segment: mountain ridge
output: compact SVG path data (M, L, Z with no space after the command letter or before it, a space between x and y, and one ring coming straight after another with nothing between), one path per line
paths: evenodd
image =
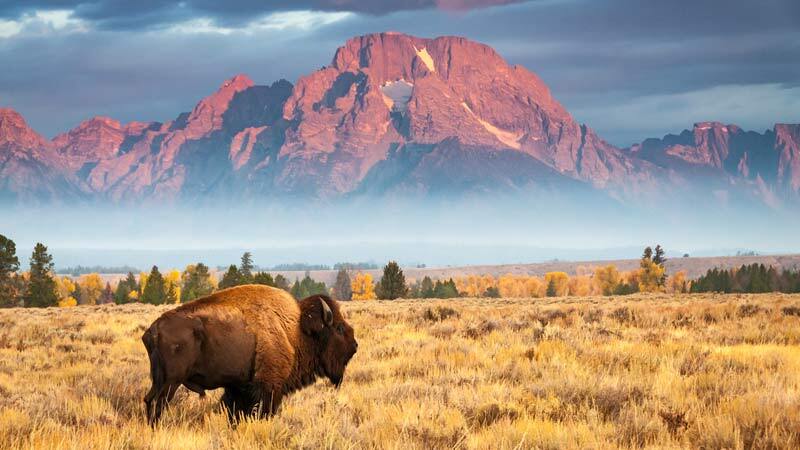
M8 202L37 201L179 202L213 198L255 200L294 197L328 200L362 194L379 195L461 195L505 193L555 192L575 186L623 202L641 203L672 196L699 197L725 202L741 198L775 207L797 203L800 196L800 124L779 124L762 134L715 122L703 122L679 134L649 139L625 149L607 143L585 124L579 124L555 98L540 77L522 66L508 64L492 47L460 37L447 36L430 39L389 32L354 37L337 49L329 65L300 78L295 85L283 79L268 86L256 85L248 76L239 74L229 79L191 110L167 122L134 122L124 125L111 118L94 117L49 141L38 134L14 110L0 108L0 197Z

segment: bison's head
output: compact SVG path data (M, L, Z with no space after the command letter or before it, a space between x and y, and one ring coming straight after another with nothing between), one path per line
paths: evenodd
M314 339L319 363L318 372L322 375L328 377L333 384L338 387L342 381L346 366L357 350L358 344L355 338L353 328L346 322L341 314L337 302L324 295L315 295L300 301L301 314L301 325L303 332L310 336Z

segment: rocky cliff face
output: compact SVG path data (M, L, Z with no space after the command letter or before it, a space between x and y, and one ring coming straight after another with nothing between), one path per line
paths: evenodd
M380 33L353 38L337 50L330 65L300 79L295 86L283 79L270 86L257 86L243 74L226 81L214 94L200 101L194 109L169 122L121 124L111 118L93 118L49 142L28 128L18 114L6 109L0 115L0 159L4 176L0 190L8 198L31 198L43 200L85 198L117 202L174 201L203 198L256 200L286 196L329 199L364 194L374 195L485 194L567 190L592 191L626 201L643 201L665 193L742 189L773 204L800 197L799 125L778 125L763 135L712 122L698 124L690 131L649 140L623 151L608 144L586 125L578 124L552 96L544 82L525 68L509 65L490 47L458 37L426 39L395 33Z
M20 114L7 108L0 108L0 202L28 202L42 200L53 202L75 200L81 197L81 193L71 178L68 170L64 170L62 166L64 162L54 150L53 144L31 129Z
M661 139L649 139L629 149L632 156L649 161L658 166L679 173L688 178L703 178L703 183L721 186L737 186L758 196L768 203L776 204L784 200L796 202L800 193L800 152L797 147L800 142L800 125L777 124L773 129L760 133L743 130L736 125L713 122L695 123L693 130L685 130L679 135L668 135Z
M318 189L334 193L348 192L358 185L369 170L386 157L388 149L401 145L436 145L455 136L461 145L497 150L513 150L529 156L569 178L584 181L598 188L617 189L648 188L659 170L643 161L628 161L625 155L596 136L592 130L577 123L551 95L548 88L535 74L519 66L510 66L490 47L458 37L422 39L395 33L382 33L352 39L337 51L330 66L300 80L284 109L284 119L298 123L281 151L291 169L286 174L285 183L316 184Z

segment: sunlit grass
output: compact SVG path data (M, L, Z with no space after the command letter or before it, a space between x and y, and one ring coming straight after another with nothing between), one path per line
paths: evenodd
M203 399L182 389L156 430L146 426L141 399L149 386L147 357L140 340L141 332L166 308L135 305L36 310L0 310L0 448L205 448L394 448L714 448L800 448L800 295L651 295L541 299L474 299L347 303L343 307L357 334L360 346L339 391L322 381L289 397L276 417L230 426L218 407L219 391Z

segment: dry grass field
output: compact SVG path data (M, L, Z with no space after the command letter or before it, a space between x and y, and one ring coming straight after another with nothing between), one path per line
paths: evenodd
M26 448L121 449L156 448L244 449L255 448L390 448L394 449L461 448L800 448L800 295L639 295L627 297L370 302L351 302L344 307L361 345L338 391L323 381L288 398L277 417L230 426L218 407L219 391L203 399L182 389L159 427L150 430L143 419L142 397L149 386L147 358L139 337L146 326L167 308L136 305L36 310L0 310L0 449Z

